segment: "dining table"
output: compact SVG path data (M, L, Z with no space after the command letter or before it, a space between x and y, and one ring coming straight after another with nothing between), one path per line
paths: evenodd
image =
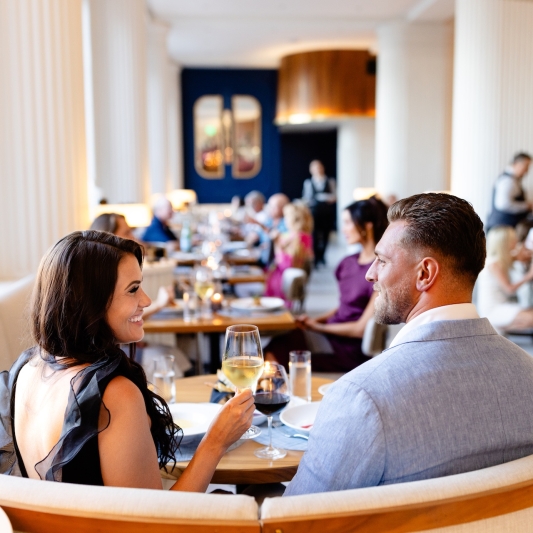
M287 456L274 461L257 458L253 452L264 445L258 443L253 440L245 440L241 445L225 454L217 466L211 483L240 485L247 484L260 484L290 481L294 476L304 452L293 450L287 450ZM209 402L213 385L217 382L217 375L205 375L176 379L176 402L194 403ZM323 396L318 392L318 388L333 381L323 377L312 377L312 401L320 401ZM177 479L188 465L188 461L180 461L175 463L175 467L171 472L161 471L163 478L168 479Z
M178 309L173 315L171 308L167 313L154 315L144 323L143 328L146 333L203 334L209 335L210 355L209 372L214 373L221 366L220 351L220 335L226 332L227 327L238 324L249 324L257 326L261 334L290 331L296 327L295 319L289 310L283 308L278 311L257 313L251 312L246 314L242 313L233 313L224 308L220 313L214 312L210 318L203 317L199 318L194 316L186 320ZM199 359L197 365L197 373L203 373Z
M266 280L266 273L262 268L252 265L236 265L228 267L225 271L218 270L214 271L214 280L231 285L236 285L244 283L264 283ZM175 280L182 286L188 285L194 271L192 266L178 266L174 271Z
M245 254L242 250L240 253L232 252L226 253L223 255L224 261L231 265L257 265L261 256L261 249L252 249L250 250L246 250ZM193 266L199 264L207 259L208 256L200 252L183 252L179 251L170 254L170 258L176 261L176 264L182 266Z

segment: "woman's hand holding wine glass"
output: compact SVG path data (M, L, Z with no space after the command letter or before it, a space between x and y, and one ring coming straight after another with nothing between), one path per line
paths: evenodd
M220 444L222 453L225 453L228 447L241 438L242 435L251 425L255 408L253 396L251 390L247 389L242 392L231 399L224 405L218 416L214 419L207 432L206 437L211 436Z
M222 370L226 376L236 388L236 394L242 389L250 389L254 390L258 379L262 372L263 368L263 356L259 333L257 327L252 325L235 325L227 328L226 332L225 347L222 364ZM262 431L255 426L251 426L242 436L243 440L257 437Z

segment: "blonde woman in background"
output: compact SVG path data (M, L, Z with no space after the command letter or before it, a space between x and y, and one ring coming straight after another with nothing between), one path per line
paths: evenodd
M313 220L309 209L302 202L295 202L287 205L282 209L287 231L278 235L274 243L275 258L267 279L265 295L270 296L284 297L282 289L282 274L288 268L304 268L313 258L313 249L312 238Z
M524 309L513 297L521 286L533 280L533 265L529 268L522 278L515 282L511 282L510 273L514 260L522 260L518 244L517 232L511 226L496 226L489 231L487 237L487 257L485 267L478 277L477 305L480 315L489 319L493 326L501 330L527 328L533 327L533 308Z

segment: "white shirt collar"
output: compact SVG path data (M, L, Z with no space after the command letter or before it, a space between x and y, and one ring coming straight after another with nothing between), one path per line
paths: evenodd
M480 318L473 303L464 303L462 304L455 304L438 307L430 309L422 313L410 321L399 331L391 343L389 347L395 346L401 343L404 337L413 330L422 325L438 321L476 319Z

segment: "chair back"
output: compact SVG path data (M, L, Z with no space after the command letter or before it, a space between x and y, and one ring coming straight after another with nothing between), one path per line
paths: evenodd
M361 349L363 353L369 357L373 357L381 353L385 349L387 336L388 326L376 323L374 317L371 317L366 324L363 336Z
M293 305L292 310L295 312L300 312L303 310L306 293L307 277L305 270L298 268L286 268L282 274L282 290L286 300L290 301Z
M29 275L2 288L0 295L0 371L9 369L13 363L24 350L30 347L32 343L29 331L28 311L30 298L33 288L35 280L34 275Z
M5 475L0 475L0 505L9 518L15 531L29 533L55 533L64 531L114 533L205 533L209 531L255 533L260 533L257 504L252 497L241 495L234 496L124 488L91 486L35 480Z
M505 531L516 533L530 533L533 529L533 455L515 461L472 472L427 480L376 487L281 498L266 498L261 509L262 532L267 533L297 533L326 531L330 533L343 533L349 531L360 533L404 533L437 531L441 533L498 533Z

